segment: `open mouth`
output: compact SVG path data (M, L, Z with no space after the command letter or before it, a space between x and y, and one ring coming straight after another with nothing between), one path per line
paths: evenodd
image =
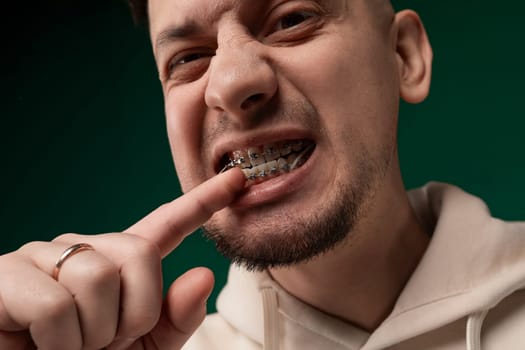
M303 139L299 140L289 140L266 144L235 151L225 154L221 159L220 168L222 172L234 167L239 167L243 172L250 183L258 183L290 172L300 167L306 162L313 152L315 148L315 144L312 140Z

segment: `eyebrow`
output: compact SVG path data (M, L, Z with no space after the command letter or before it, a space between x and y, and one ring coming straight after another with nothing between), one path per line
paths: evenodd
M202 32L201 28L193 21L190 21L180 25L170 27L163 31L159 34L156 40L155 46L157 51L164 47L169 43L187 38L192 36L196 36L198 33Z

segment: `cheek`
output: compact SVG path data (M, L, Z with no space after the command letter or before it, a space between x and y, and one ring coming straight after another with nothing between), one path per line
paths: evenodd
M396 132L398 103L399 99L395 60L395 56L390 53L387 47L367 45L369 42L380 41L371 39L366 41L361 38L348 36L333 36L329 39L316 41L299 55L294 55L295 61L288 64L293 73L293 82L311 102L320 114L326 130L338 140L348 140L343 142L338 141L331 145L335 148L347 146L348 142L357 141L367 144L374 148L382 147L382 143L391 142Z
M197 88L189 86L173 89L165 95L165 106L166 124L170 147L179 180L184 191L189 190L202 181L202 170L200 157L201 151L202 127L204 111L201 103L202 99L198 97Z

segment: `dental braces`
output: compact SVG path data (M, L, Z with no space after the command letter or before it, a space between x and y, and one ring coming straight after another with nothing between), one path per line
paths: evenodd
M255 180L258 178L265 178L266 176L270 176L276 174L278 170L278 168L276 167L272 167L267 174L265 170L263 170L257 174L250 174L247 178L247 180ZM288 169L288 166L287 167Z
M293 170L297 167L299 163L305 155L307 153L315 147L313 145L309 145L299 154L291 165L286 164L285 168L281 169L287 172ZM240 157L240 158L232 160L225 165L219 173L222 173L232 168L245 163L245 157ZM264 170L257 174L251 174L246 178L249 180L254 180L257 178L263 178L267 176L274 175L278 171L277 167L272 167L267 175ZM252 158L252 154L249 155L250 159L258 158L258 155L254 153L255 157Z
M225 165L219 173L222 173L228 170L244 163L245 163L245 161L244 157L240 157L240 158L234 160L230 160L230 162Z

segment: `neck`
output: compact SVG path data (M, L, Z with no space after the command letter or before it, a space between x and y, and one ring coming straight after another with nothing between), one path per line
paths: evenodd
M329 252L304 263L284 268L275 268L270 270L270 274L285 290L305 302L329 314L342 319L368 331L373 331L390 313L399 295L418 263L428 244L429 236L419 224L410 206L404 189L383 198L375 199L375 203L388 203L384 206L376 205L373 214L362 220L349 236L347 240ZM391 198L398 198L394 202Z

